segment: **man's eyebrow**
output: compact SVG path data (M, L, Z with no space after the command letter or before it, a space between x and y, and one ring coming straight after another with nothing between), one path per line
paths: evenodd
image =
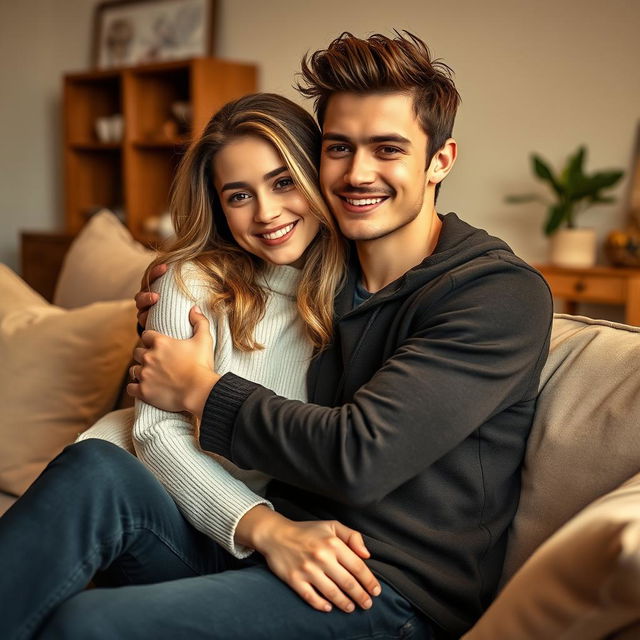
M245 182L239 181L237 182L231 182L224 184L221 188L221 192L226 190L241 189L247 189L251 186ZM283 172L288 170L287 166L283 165L269 172L263 176L263 180L267 181Z
M390 134L380 134L363 139L365 144L392 142L403 144L411 144L410 140L398 134L388 133ZM345 135L332 132L327 132L321 137L326 141L334 141L351 143L352 139Z

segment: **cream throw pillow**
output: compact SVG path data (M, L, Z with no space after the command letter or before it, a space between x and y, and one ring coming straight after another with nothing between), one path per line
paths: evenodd
M101 301L132 299L139 289L142 276L146 268L155 257L155 253L145 248L135 240L114 214L107 210L103 210L92 217L72 243L65 257L53 299L54 304L66 308L74 308Z
M617 489L594 502L575 517L542 545L515 575L473 629L464 636L462 640L495 640L499 639L530 640L552 639L557 640L601 640L605 638L639 638L637 623L640 619L640 473ZM619 636L610 634L621 631Z
M2 415L0 421L0 491L20 495L53 457L113 406L137 337L135 329L136 313L133 300L99 303L69 311L50 305L5 265L0 265L0 382Z
M525 455L520 502L509 536L503 582L515 573L536 548L580 510L597 498L612 490L640 469L640 328L605 321L573 316L556 315L553 322L550 353L542 373L534 420Z

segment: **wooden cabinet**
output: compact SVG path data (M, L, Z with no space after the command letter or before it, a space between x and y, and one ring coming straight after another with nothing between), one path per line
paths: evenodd
M256 69L253 65L234 63L211 58L197 58L185 61L159 63L128 68L70 74L64 76L64 143L66 230L72 235L79 231L90 214L103 207L122 212L125 223L137 239L148 239L144 221L159 216L167 210L170 190L176 167L190 139L198 135L213 113L230 100L256 90ZM191 127L181 129L172 110L176 102L191 111ZM96 126L100 120L113 122L115 114L121 114L122 135L114 131L114 125L101 129L102 140Z
M21 276L30 286L47 300L52 303L58 276L61 270L64 258L73 238L71 235L63 233L50 233L22 232L21 237Z
M565 300L566 313L576 314L577 304L581 302L621 305L625 307L625 323L640 326L640 269L621 268L600 266L588 268L568 268L549 265L535 265L549 283L554 298Z

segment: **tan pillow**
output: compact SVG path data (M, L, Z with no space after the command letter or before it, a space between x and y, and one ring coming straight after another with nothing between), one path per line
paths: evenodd
M2 392L0 427L0 491L18 495L22 493L50 460L81 432L112 408L137 336L135 329L136 315L132 300L100 303L69 311L48 304L6 266L0 264L0 388Z
M546 541L514 576L473 629L464 636L462 640L489 640L504 639L531 640L549 639L574 640L602 640L617 631L627 630L619 637L630 637L628 626L640 620L640 473L619 488L594 502Z
M54 304L66 308L74 308L100 301L131 299L139 289L141 278L146 268L155 257L155 253L145 248L135 240L114 214L104 209L92 217L71 245L63 263L53 300Z
M0 318L6 313L31 306L47 305L48 303L42 296L32 289L8 267L0 262L0 283L2 296L0 294Z
M540 544L589 503L613 489L640 469L640 328L581 317L558 315L554 318L550 353L542 373L538 401L524 462L520 503L510 532L503 576L503 582L514 573Z

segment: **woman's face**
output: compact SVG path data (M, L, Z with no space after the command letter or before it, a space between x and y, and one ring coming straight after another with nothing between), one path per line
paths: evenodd
M284 161L274 147L263 139L248 135L232 141L216 154L213 164L213 180L230 230L237 243L245 250L272 264L302 266L303 254L318 232L320 222L310 213L308 203L298 190Z

